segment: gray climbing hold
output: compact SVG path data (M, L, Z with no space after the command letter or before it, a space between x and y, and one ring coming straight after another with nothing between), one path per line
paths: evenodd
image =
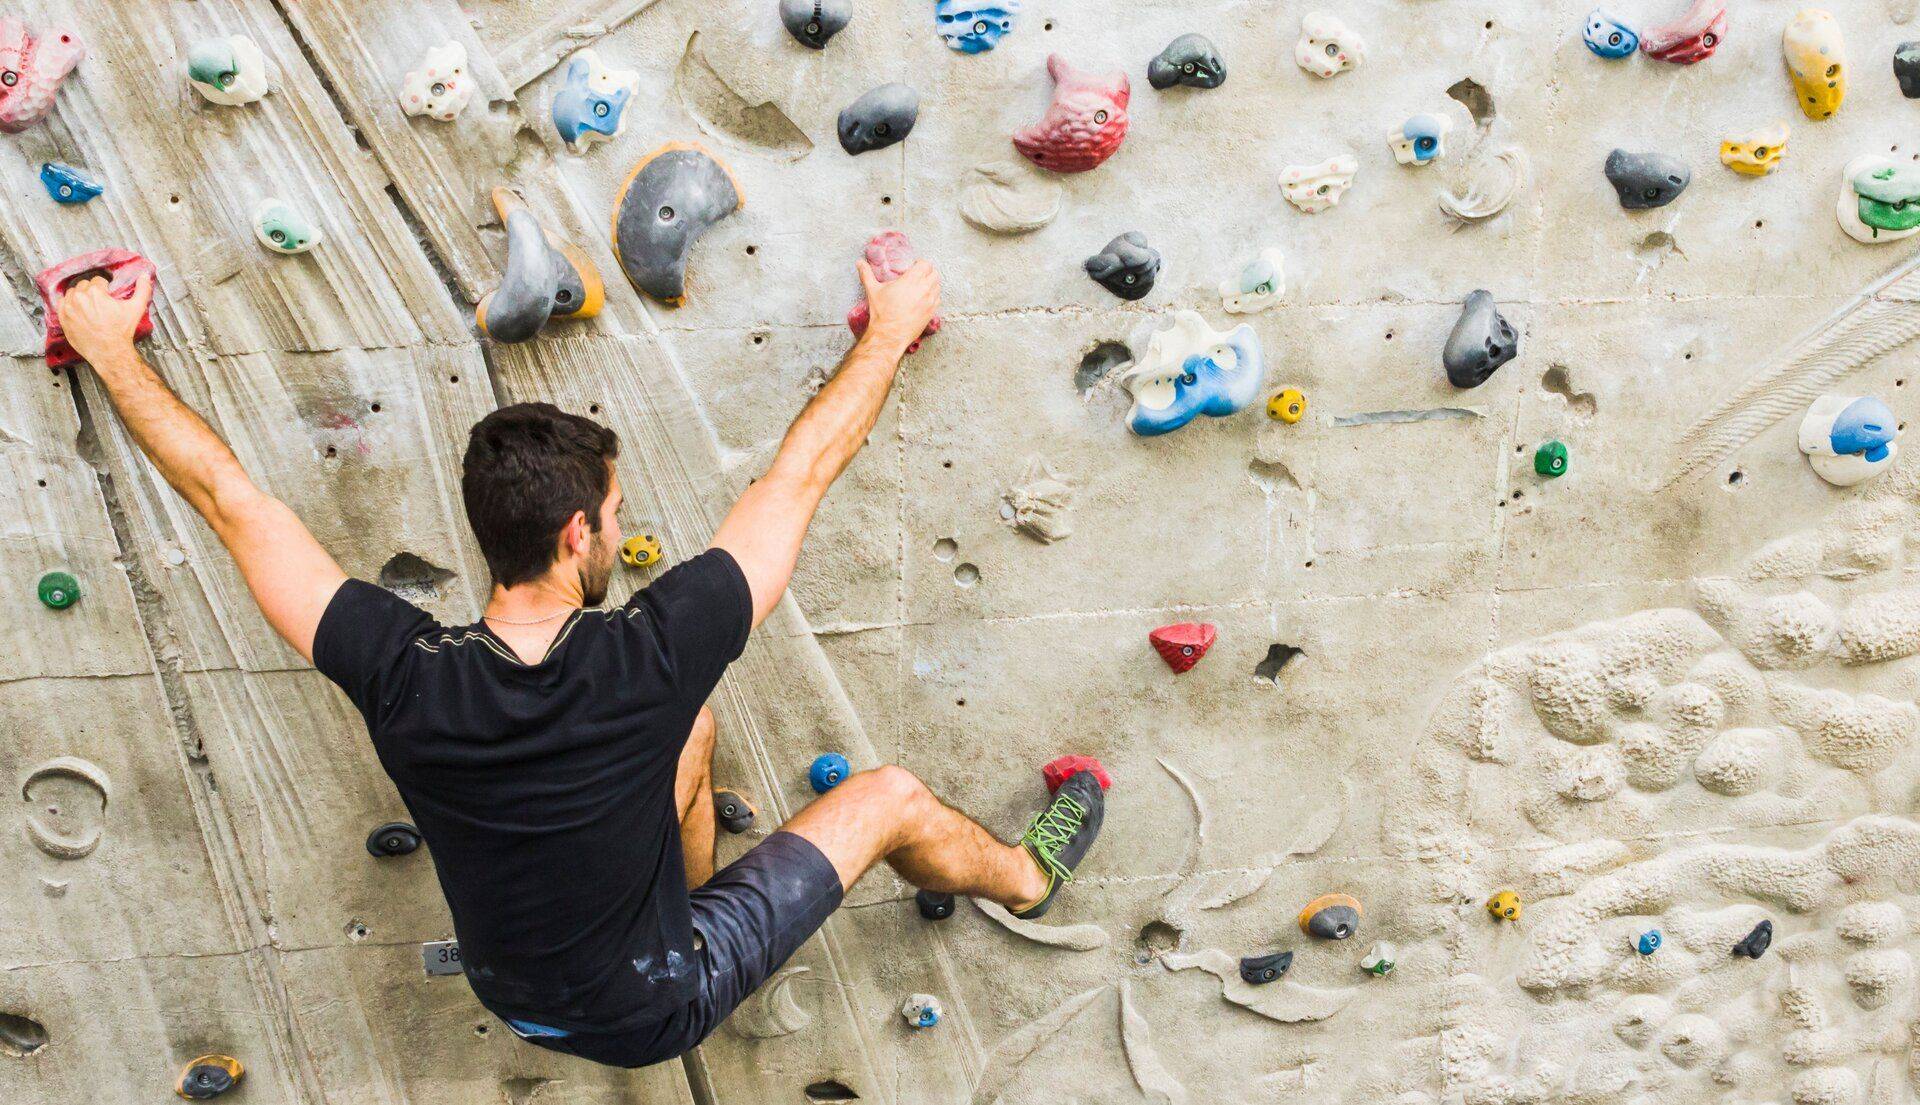
M689 251L704 232L739 208L743 198L728 168L697 145L670 142L645 156L630 173L615 200L614 244L616 257L631 282L643 292L673 307L683 303L685 268Z
M848 154L855 155L888 147L906 138L916 124L920 95L912 88L902 83L887 83L864 93L839 114L837 126L840 144Z
M849 24L852 14L851 0L780 0L779 12L782 23L795 40L808 47L817 50L824 49L830 39Z
M1123 234L1110 241L1103 250L1085 260L1085 269L1093 279L1115 295L1125 300L1139 300L1151 292L1161 264L1161 255L1148 244L1143 233L1136 231Z
M1893 65L1894 73L1904 96L1908 98L1920 98L1920 41L1909 41L1900 43L1893 55Z
M1457 388L1466 389L1480 386L1501 366L1518 354L1518 336L1510 323L1499 313L1492 294L1485 290L1476 290L1469 295L1444 347L1443 362L1450 383Z
M499 286L481 299L476 310L476 324L487 337L503 343L525 342L537 336L551 318L583 318L597 315L604 303L604 288L598 271L580 251L547 229L519 195L506 187L496 187L492 192L493 203L507 233L508 257Z
M1615 188L1622 206L1631 210L1659 208L1671 202L1690 184L1690 168L1678 159L1659 153L1637 153L1615 148L1605 162L1605 175Z
M1223 84L1227 75L1223 59L1214 44L1202 34L1189 33L1175 39L1149 63L1148 74L1151 87L1164 90L1179 85L1212 90Z

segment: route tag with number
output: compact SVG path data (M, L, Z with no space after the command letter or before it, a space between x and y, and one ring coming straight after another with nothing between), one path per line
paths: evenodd
M458 975L463 971L460 949L457 941L449 940L421 944L421 952L425 973L431 976Z

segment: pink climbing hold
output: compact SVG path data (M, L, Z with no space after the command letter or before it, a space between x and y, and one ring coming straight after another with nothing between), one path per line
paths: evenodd
M1011 139L1019 152L1039 167L1059 173L1078 173L1098 167L1119 148L1129 129L1130 82L1122 69L1097 76L1077 70L1057 54L1048 57L1048 71L1055 83L1053 100L1038 124L1016 131Z
M1097 758L1083 755L1062 755L1043 766L1043 776L1050 793L1056 792L1065 781L1081 771L1091 771L1099 782L1103 791L1111 787L1111 776Z
M1725 37L1727 25L1726 0L1693 0L1691 6L1680 16L1672 22L1648 29L1642 36L1640 47L1649 57L1678 64L1692 64L1711 56Z
M49 36L34 36L19 17L0 17L0 131L18 133L43 120L49 113L61 83L86 55L85 47L74 32L61 31Z
M865 249L865 258L879 283L889 282L904 274L917 260L917 253L905 235L896 231L885 231L872 238ZM856 337L864 334L870 322L869 305L863 299L848 311L847 320L850 329ZM921 337L908 346L907 353L917 352L923 339L940 330L942 320L937 314L928 323Z
M1151 643L1175 674L1182 674L1194 667L1206 654L1217 638L1217 628L1211 623L1177 623L1154 629L1149 636Z
M59 320L58 305L67 288L86 276L105 276L109 281L109 294L118 299L131 299L140 275L156 276L156 269L152 262L140 255L127 250L109 248L73 257L39 273L35 280L44 308L45 330L45 355L50 368L60 368L84 360L67 342ZM135 340L147 338L153 330L150 303L136 328Z

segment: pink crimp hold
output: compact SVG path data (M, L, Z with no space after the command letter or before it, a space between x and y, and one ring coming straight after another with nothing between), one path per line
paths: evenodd
M61 82L86 57L86 50L76 34L68 31L57 32L50 36L34 36L18 17L0 17L0 131L18 133L43 120L50 112Z
M905 235L896 231L884 231L873 238L866 247L865 257L877 280L883 283L890 282L905 273L917 259L917 253ZM870 324L870 310L864 297L848 312L847 321L850 329L857 337L864 334ZM921 339L936 333L941 327L941 318L936 314L925 327ZM922 340L915 340L907 349L908 354L917 351Z

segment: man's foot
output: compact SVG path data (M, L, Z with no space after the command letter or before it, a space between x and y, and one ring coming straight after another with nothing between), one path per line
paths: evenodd
M1034 817L1019 842L1034 860L1047 880L1044 894L1034 904L1012 912L1021 919L1037 919L1047 911L1060 888L1072 880L1073 873L1097 837L1104 818L1105 771L1093 760L1088 766L1076 771L1057 787L1048 806Z

